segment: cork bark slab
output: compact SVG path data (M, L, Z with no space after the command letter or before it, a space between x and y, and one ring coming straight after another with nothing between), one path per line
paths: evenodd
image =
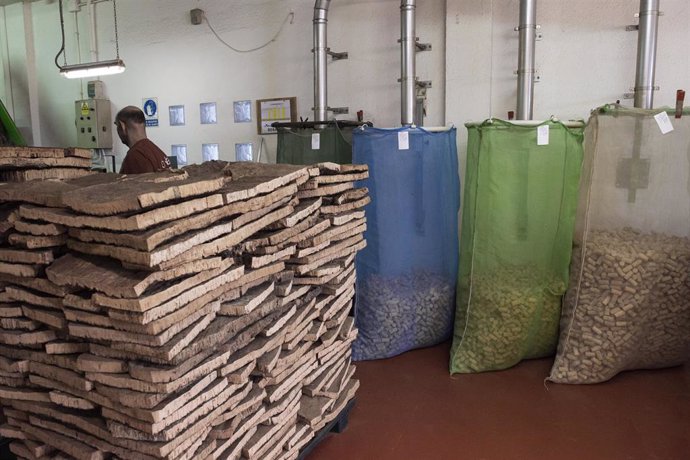
M187 291L159 305L142 312L135 312L123 310L108 309L108 315L114 320L142 325L146 325L162 319L187 305L186 312L195 312L204 302L208 303L216 300L226 291L235 287L233 282L240 282L245 267L241 266L232 268L218 276ZM147 330L155 331L162 327L167 327L166 321L160 321Z
M54 329L66 331L67 322L63 313L64 312L45 309L27 305L23 305L22 309L24 316L36 322L44 324Z
M50 248L62 246L66 243L67 239L66 235L48 236L36 236L28 234L17 233L13 233L8 236L8 242L14 246L29 249L35 249Z
M77 373L69 370L58 367L32 361L30 364L30 372L45 378L58 381L82 391L91 391L93 388L93 383L87 380Z
M82 353L77 359L77 369L82 372L111 373L125 373L128 369L128 364L124 361L95 356L87 353Z
M342 174L355 173L366 172L369 170L368 165L364 164L338 164L330 162L322 162L315 165L319 170L322 175L333 174Z
M235 229L230 233L207 243L201 244L195 247L173 259L161 264L161 269L172 267L188 261L217 255L241 243L271 223L277 221L293 212L293 206L285 206L262 217L250 223Z
M51 249L45 250L27 250L4 248L0 248L0 261L11 263L17 263L35 265L47 265L53 262L54 258L54 253Z
M21 308L21 304L17 304L3 303L0 307L0 318L18 318L24 316Z
M301 200L291 215L278 222L282 227L293 227L298 223L318 211L322 204L322 200L319 196L318 198Z
M213 209L137 232L119 233L102 230L70 228L70 236L81 241L101 243L128 247L142 251L151 251L162 244L178 236L194 230L204 229L237 214L245 214L263 209L285 198L290 196L296 192L296 186L284 187L268 195L260 196L245 202L239 202Z
M22 218L48 222L72 228L90 228L114 231L142 231L154 226L184 218L209 209L217 208L223 205L223 196L216 194L210 196L192 199L139 213L108 216L104 217L84 215L65 209L61 209L59 204L52 207L45 208L27 205L20 206L19 213Z
M248 382L250 377L256 366L256 361L253 361L236 371L225 376L229 383L235 384L239 384Z
M109 216L129 212L140 211L175 200L211 194L222 188L227 178L214 172L208 172L185 178L181 180L171 180L158 182L162 177L159 172L154 180L147 174L135 176L123 176L118 181L108 184L103 184L86 187L64 193L62 198L65 205L74 211L90 215L103 216ZM181 176L187 176L186 172Z
M0 398L10 400L41 402L51 402L48 393L43 391L39 391L23 388L24 389L3 387L0 386Z
M63 286L75 286L101 292L108 296L122 298L137 298L143 295L148 289L157 284L221 267L224 263L220 257L208 259L193 261L166 271L154 272L134 271L125 269L115 261L105 258L82 257L71 254L67 254L56 261L45 271L48 278L56 284Z
M70 157L66 158L47 157L39 158L41 157L34 158L18 157L10 158L0 156L0 169L16 169L25 168L38 169L62 167L67 168L77 168L90 169L91 165L91 159L89 158Z
M63 307L63 312L68 322L76 324L84 324L111 329L113 328L113 321L105 314L98 312L91 312Z
M16 301L59 310L62 306L62 299L58 297L45 295L29 291L29 290L14 286L6 286L5 291L10 297Z
M249 428L240 436L237 439L233 438L228 439L223 442L218 441L218 444L213 456L214 459L235 460L239 460L242 455L242 450L254 435L259 427L255 426Z
M333 225L342 225L353 220L365 218L365 211L354 211L352 212L339 213L330 217L330 220Z
M258 241L259 245L284 245L296 243L326 229L331 223L327 221L320 220L319 216L314 215L297 224L293 227L265 235L261 235ZM246 249L251 252L251 248Z
M236 435L235 431L239 426L238 422L250 417L260 410L265 411L263 404L263 400L266 395L265 391L249 382L247 386L251 391L246 394L243 399L235 404L231 405L229 409L220 415L214 422L214 436L222 437L224 439L228 439Z
M199 406L189 413L186 417L161 431L154 434L158 435L160 440L170 441L186 429L201 417L208 414L223 404L236 389L233 387L227 387L216 396ZM120 432L125 432L132 429L128 425L108 419L107 423L109 429L114 436L119 436ZM118 416L114 412L108 411L106 416L104 409L104 415L108 418L108 416Z
M115 342L123 342L144 345L150 347L160 347L168 343L176 335L186 328L203 318L216 313L220 306L219 302L213 302L203 306L192 314L187 315L182 319L178 321L170 321L167 328L155 334L150 333L147 331L136 331L136 332L111 329L106 327L99 327L91 325L84 325L72 323L69 326L69 331L71 336L85 339L90 339Z
M0 328L7 330L34 331L42 327L42 324L33 320L24 318L0 318Z
M278 261L285 260L296 253L296 246L292 246L289 246L272 254L260 256L257 256L246 254L244 258L244 262L248 268L256 269Z
M92 410L96 408L94 404L87 400L70 395L70 394L58 391L49 391L49 397L52 402L61 406L72 409L85 410Z
M234 386L229 388L227 380L223 379L217 379L201 392L180 407L157 422L145 422L138 419L107 408L102 408L102 413L105 418L119 422L144 433L155 435L162 432L167 428L179 421L189 417L190 413L205 405L210 401L216 398L223 393L228 396L238 389ZM199 412L197 418L212 410L211 406L207 406L206 412ZM194 420L189 421L191 424Z
M362 199L369 195L369 191L367 187L363 187L347 191L334 197L330 197L331 204L337 205L341 205L349 202L361 200Z
M362 208L371 202L371 198L367 196L367 197L355 201L349 202L339 205L328 205L322 206L321 211L324 214L339 214L344 213L358 209Z
M78 460L102 460L105 458L103 452L97 450L83 443L68 437L60 435L52 431L43 429L24 423L21 427L22 431L41 442L49 444L55 447Z
M0 171L0 181L9 182L22 182L39 180L60 179L71 179L93 174L91 170L78 168L64 168L54 167L56 168L42 169L30 169L10 171Z
M230 316L237 316L249 313L261 304L268 296L274 292L275 288L275 282L268 282L248 290L246 294L235 300L228 302L222 304L219 314Z
M154 358L161 361L170 362L176 357L200 334L208 327L215 317L215 312L202 318L198 321L180 332L162 346L158 347L122 342L115 342L111 345L113 349L130 352L145 359L150 358Z
M318 188L310 190L300 190L296 196L301 199L309 198L320 197L338 194L346 191L354 189L354 182L345 182L329 185L319 186Z
M367 179L369 176L368 172L358 172L360 173L348 174L322 175L316 177L310 180L315 182L319 186L326 184L331 184L335 183L348 182L359 181Z
M63 297L67 296L71 289L59 286L45 278L26 278L3 274L0 274L0 283L5 282L9 284L12 284L31 289L40 293L56 297Z
M64 234L68 231L65 226L51 223L41 223L33 222L21 219L19 219L14 222L14 227L19 232L29 234L36 236L56 236Z
M228 282L238 278L244 273L244 269L237 267L228 272L234 262L230 259L225 259L218 268L201 272L185 278L176 279L161 283L136 298L117 298L98 293L94 294L93 299L97 305L120 310L139 312L144 312L160 306L174 298L178 298L176 305L183 304L198 297L204 292L215 288L223 282ZM180 299L181 294L186 297ZM217 279L216 283L210 282Z
M28 147L18 146L4 146L0 148L0 158L34 158L38 159L49 158L66 158L73 157L91 159L92 154L90 149L72 147L68 148L36 147L32 146Z
M308 256L312 262L306 264L290 265L296 273L300 275L308 273L335 260L344 258L355 253L360 250L366 247L366 241L359 235L341 243L333 245L319 254L324 256L320 259L316 259L317 255ZM351 241L359 240L355 244L351 245Z
M180 378L191 371L193 375L191 378L207 375L211 373L227 362L230 352L213 350L204 350L204 351L175 366L159 366L133 362L129 362L129 374L136 379L154 383L165 383L173 381ZM132 406L128 403L122 402L123 405Z
M42 345L58 338L53 330L46 330L30 332L4 331L0 330L0 344L19 346L29 346Z
M352 233L352 231L361 227L366 223L366 218L354 219L352 221L339 225L335 225L313 237L299 242L298 247L303 248L317 246L330 241L334 240L337 236L345 234L348 236L353 236L358 233L363 233L363 230L359 230Z
M40 265L33 265L19 264L0 262L0 274L5 274L18 277L24 277L28 278L35 277L39 276L42 272L44 267Z

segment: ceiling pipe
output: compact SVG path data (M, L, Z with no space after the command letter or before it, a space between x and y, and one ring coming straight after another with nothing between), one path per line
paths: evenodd
M314 8L313 31L314 89L314 121L327 121L328 107L327 78L327 58L328 54L327 35L328 10L330 5L330 0L316 0Z
M537 4L537 0L520 0L519 11L519 24L518 28L519 34L518 67L517 73L518 77L517 100L516 118L519 120L532 120L533 118L535 67L535 46L537 31L536 16Z
M636 108L653 109L653 104L655 85L655 75L659 10L659 0L641 0L640 2L636 73L634 93L634 105Z
M401 0L401 81L401 124L404 126L410 126L414 124L414 120L416 100L416 4L415 0Z

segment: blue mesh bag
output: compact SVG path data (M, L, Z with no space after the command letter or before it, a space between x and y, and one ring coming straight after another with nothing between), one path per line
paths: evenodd
M380 129L367 127L355 130L353 137L353 163L369 165L369 178L360 185L368 187L372 202L365 208L367 220L366 248L356 256L357 277L355 319L360 334L353 345L353 359L358 360L380 359L394 356L413 349L431 346L447 340L452 332L458 261L458 212L460 204L456 136L456 128L440 132L430 132L420 128Z

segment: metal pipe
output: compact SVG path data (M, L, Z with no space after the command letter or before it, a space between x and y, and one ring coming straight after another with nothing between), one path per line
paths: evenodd
M535 68L535 52L536 32L537 28L536 19L537 0L520 0L519 23L518 31L519 29L518 76L517 101L516 119L520 120L531 120L533 117L533 107Z
M414 124L414 120L416 100L416 11L415 0L401 0L401 4L400 8L401 12L401 124L404 126L410 126Z
M659 0L641 0L640 2L636 73L634 93L634 105L636 108L653 109L655 75L659 6Z
M327 73L327 58L328 54L327 37L327 17L330 4L330 0L316 0L314 8L313 30L314 90L314 121L326 121L328 112Z

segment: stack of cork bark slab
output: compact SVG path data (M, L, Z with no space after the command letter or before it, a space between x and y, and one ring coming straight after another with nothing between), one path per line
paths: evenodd
M325 164L312 167L213 162L176 172L139 176L97 175L98 179L57 182L34 182L31 191L0 185L0 200L14 207L8 226L30 234L51 231L62 239L41 262L30 275L3 274L2 319L0 341L0 397L7 420L0 433L15 440L10 447L20 458L119 458L123 459L296 458L300 449L352 399L358 386L350 359L350 346L357 333L349 314L354 292L354 255L364 244L366 190L354 189L354 181L366 177L366 167ZM28 339L19 330L37 334Z
M87 149L73 148L16 147L0 147L0 181L9 182L20 182L43 179L71 179L91 174L91 150Z

